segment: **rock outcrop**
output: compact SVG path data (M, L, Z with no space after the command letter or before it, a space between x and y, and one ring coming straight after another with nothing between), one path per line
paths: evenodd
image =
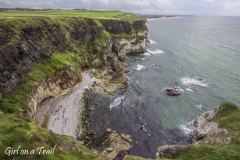
M167 158L171 159L173 158L179 153L187 149L188 147L188 145L165 145L167 146L162 146L158 148L158 150L156 154L156 158Z
M201 143L197 141L199 141L209 137L213 135L222 134L220 133L226 134L229 132L225 129L220 128L218 123L214 121L214 117L215 118L218 111L219 105L216 109L202 114L200 117L193 122L193 129L192 136L194 140L198 143Z
M232 144L238 143L239 141L238 133L237 133L221 126L218 119L221 118L228 117L230 113L231 114L235 112L239 112L239 108L236 106L230 103L225 103L218 106L213 110L202 114L200 117L193 121L193 130L191 134L191 136L194 142L193 145L202 145L223 146L228 146ZM156 152L156 157L159 158L168 158L172 159L176 158L177 155L182 153L189 148L192 147L192 143L188 145L171 145L163 146L159 147L157 154Z
M98 68L105 67L114 72L115 78L122 74L125 64L124 60L128 54L144 52L147 39L147 28L144 20L132 20L131 22L127 20L112 20L102 19L100 20L84 18L69 18L65 19L60 18L56 20L49 18L38 17L33 18L29 17L24 19L18 18L10 21L4 20L0 24L0 39L3 39L0 44L0 107L2 97L6 94L10 95L20 85L26 83L26 79L27 75L35 65L50 58L52 54L68 51L78 54L84 63L79 67ZM48 76L43 79L39 79L37 86L33 87L31 92L24 94L29 94L27 99L28 101L24 107L29 108L28 112L28 116L33 119L37 104L47 98L56 96L69 88L72 88L80 80L73 80L71 76L67 76L69 72L76 72L68 70L64 75L58 77L56 81L54 92L52 88L53 83L49 84ZM71 85L65 84L59 88L61 81L75 81ZM21 106L15 106L11 108L17 108ZM11 23L15 23L17 25L11 25Z
M81 82L81 69L86 68L95 68L104 70L104 73L112 73L111 80L115 83L123 83L127 80L123 76L124 69L127 65L125 61L128 55L141 53L145 52L148 31L144 20L138 19L124 20L116 19L103 19L75 18L71 17L65 18L30 17L26 18L16 18L0 22L0 107L7 108L4 112L11 112L20 111L18 113L32 121L36 121L36 114L38 110L38 104L49 98L57 97L67 92ZM108 132L100 139L91 140L92 136L88 131L88 119L91 109L86 102L82 108L81 113L81 130L78 138L84 138L84 140L101 146L100 149L106 156L112 159L123 156L130 150L132 141L129 135L113 132ZM66 62L59 67L58 61L47 68L52 71L46 73L42 69L39 73L43 75L38 78L32 78L29 74L35 68L36 64L43 64L57 54L63 54L67 51L73 53L78 56L71 56L70 59L76 59L76 63L82 64L70 64L72 60ZM31 79L31 85L22 93L15 93L15 90L26 84ZM19 95L16 94L21 94L17 100L21 100L21 103L14 103L12 107L4 104L10 104L16 100L11 98ZM112 90L118 87L107 87ZM3 104L1 99L7 99ZM86 100L87 92L83 96ZM12 110L8 111L8 107ZM45 121L41 119L41 122Z
M28 108L27 113L27 117L32 120L36 121L36 117L37 108L38 104L42 102L44 100L50 97L55 97L65 93L81 82L82 78L81 71L79 70L75 70L71 68L67 67L66 67L51 75L48 79L40 81L39 83L32 91L29 95L27 100L25 100L29 103L27 104Z
M55 52L71 51L76 52L84 56L88 66L118 65L118 54L122 56L124 54L144 52L147 34L147 28L144 20L139 20L133 21L133 24L124 20L101 20L99 23L98 20L83 18L75 18L59 19L57 22L50 18L34 17L36 18L16 19L10 21L6 20L3 20L0 25L0 39L2 39L0 45L0 92L4 93L12 91L18 84L23 82L26 74L32 67L35 64L40 62L44 59L46 59ZM15 22L16 26L10 25ZM117 49L114 48L121 48L121 50ZM37 23L34 25L31 23Z
M127 154L132 146L132 141L131 136L124 134L118 133L113 131L107 135L107 139L106 139L105 143L107 143L106 147L104 148L103 155L104 155L109 158L112 159L123 157Z

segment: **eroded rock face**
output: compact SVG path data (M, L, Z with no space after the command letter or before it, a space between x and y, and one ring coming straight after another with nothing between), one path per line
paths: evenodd
M219 106L214 110L210 111L203 114L196 120L195 120L193 124L194 126L192 134L192 136L196 144L202 144L221 145L228 145L232 143L233 142L233 138L230 136L226 134L228 134L228 130L223 128L220 128L218 122L215 121L216 117L217 114L220 106Z
M106 140L108 144L107 148L104 149L103 154L109 158L112 159L120 157L124 157L128 152L132 146L132 141L131 136L130 136L126 134L117 133L113 131L114 132L109 133L108 138Z
M124 21L106 20L102 20L101 23L102 23L104 28L110 33L115 34L119 34L123 33L130 34L132 32L132 28L131 27L130 22Z
M167 146L162 146L158 148L158 150L156 154L156 158L169 158L169 159L173 158L179 153L187 149L188 147L188 145L165 145Z
M47 59L56 52L72 51L84 55L86 66L100 68L104 66L111 68L113 72L120 75L123 70L124 63L121 57L126 57L127 54L144 52L147 35L147 28L145 22L141 20L131 23L126 21L114 20L100 20L101 25L99 26L96 20L84 18L68 18L65 25L51 19L39 17L30 20L39 22L35 25L31 25L16 19L16 21L19 21L17 30L8 24L8 22L1 23L0 28L0 40L4 40L0 42L0 93L4 94L13 91L20 84L25 82L24 80L26 75L36 63L39 63L43 60ZM46 98L57 95L61 92L70 88L76 84L77 80L76 81L69 77L69 82L65 82L60 85L60 81L64 81L65 78L57 76L59 79L52 83L47 79L41 81L32 91L31 95L29 95L28 104L29 110L28 115L34 119L37 104ZM114 38L110 35L115 33L124 34L130 37L130 39L118 38ZM105 39L102 36L102 32L108 31L110 36ZM98 45L94 42L99 39L104 42L104 46ZM140 40L138 36L142 36ZM2 97L0 94L0 102ZM81 51L75 51L79 49Z
M27 116L31 119L35 121L36 119L37 105L45 99L52 97L58 96L66 92L71 89L79 83L81 82L82 78L80 70L77 71L71 68L67 67L58 71L54 74L52 75L46 80L41 81L33 90L30 94L27 101L29 110L27 112Z
M126 39L114 39L113 42L113 44L112 48L113 52L117 54L121 59L126 59L126 56L130 54L134 54L141 53L145 52L146 44L147 40L145 39L141 40L133 39L130 40ZM143 34L145 34L144 32Z
M217 113L219 107L218 106L215 110L207 112L201 115L198 119L194 121L193 126L194 127L192 135L194 140L197 141L199 141L207 138L213 135L221 134L221 133L225 134L229 132L225 129L220 128L218 123L214 121L214 119Z
M231 136L227 135L228 131L227 129L221 128L220 127L218 122L216 122L216 117L218 113L218 111L221 106L218 106L217 108L211 111L204 113L198 118L193 122L193 130L191 135L194 141L194 144L198 144L219 145L227 145L232 144L233 140ZM156 157L159 158L174 158L178 153L182 152L192 145L166 145L168 146L163 146L159 147L157 154L156 152Z
M117 64L118 59L117 55L122 55L132 52L140 52L144 51L147 34L146 22L141 20L131 23L127 21L113 20L101 20L103 27L98 25L94 20L81 18L70 18L66 21L63 22L67 24L66 26L51 19L39 17L32 20L32 22L36 20L38 25L32 25L27 22L25 23L20 20L15 20L20 22L19 23L18 29L12 28L7 24L9 22L1 23L0 28L0 92L4 93L12 91L18 84L24 81L24 77L34 64L39 63L41 60L49 58L54 52L73 51L76 49L82 49L83 46L90 53L83 53L86 54L91 54L91 56L87 56L87 62L91 64L94 62L93 66L100 67L105 64L110 63L113 65ZM120 46L125 44L127 45L116 54L112 50L112 45L120 47L114 40L107 42L108 46L103 48L104 47L99 46L94 43L96 39L101 39L101 33L105 30L112 34L124 34L131 36L135 39L141 35L144 39L134 40L121 40ZM109 56L113 62L106 61Z

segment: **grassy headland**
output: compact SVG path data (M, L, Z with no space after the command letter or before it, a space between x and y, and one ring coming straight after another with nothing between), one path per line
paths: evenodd
M7 160L18 159L31 160L35 159L39 159L60 160L69 160L67 159L82 160L105 159L105 158L98 156L76 141L72 138L67 136L59 136L49 131L40 128L33 123L23 119L24 118L18 116L14 114L2 114L0 117L0 159ZM56 149L54 150L54 154L44 155L41 153L40 155L38 148L43 147L46 149L52 149L55 145L57 145ZM19 152L14 154L5 150L9 147L16 149L20 146L21 150L28 150L29 154L22 154ZM34 154L30 154L30 150L35 150Z
M26 103L29 95L40 82L45 80L58 71L67 67L76 70L95 67L107 67L117 71L119 66L118 57L112 53L110 43L115 39L140 39L142 35L137 36L137 32L145 29L145 21L141 18L129 13L114 11L93 11L71 10L25 10L21 11L17 10L6 10L0 12L0 56L1 90L4 94L0 98L0 159L77 159L75 160L105 159L89 150L71 138L64 136L60 136L39 127L33 122L27 120L18 113L27 110ZM54 155L39 155L35 154L31 155L13 155L9 156L4 153L7 147L12 147L17 148L20 144L23 149L34 149L38 147L44 147L49 149L57 145L57 147ZM105 28L110 25L114 27Z
M120 20L127 19L125 20L135 19L139 19L139 17L138 17L133 14L128 12L112 11L97 11L77 10L37 10L27 11L29 10L21 11L15 11L10 10L6 11L0 12L0 18L7 18L7 19L23 17L47 17L51 18L62 17L80 17L84 18L103 19L111 19Z
M20 85L18 85L16 91L11 92L4 94L1 106L2 110L9 112L13 112L19 109L22 109L26 102L25 102L28 95L34 86L40 81L46 78L58 70L66 66L75 68L90 67L95 59L99 59L103 64L105 51L109 46L111 39L116 38L122 38L129 39L134 38L141 39L142 36L133 35L137 33L139 28L134 28L134 22L140 19L138 17L130 13L114 11L89 11L67 10L45 10L41 11L37 10L31 11L7 11L0 12L0 36L0 51L4 60L8 62L8 59L17 59L13 54L19 54L17 58L21 61L27 53L30 57L36 55L39 60L33 66L29 67L28 72L24 77L24 82ZM113 34L109 32L104 28L103 24L105 21L109 25L113 24L115 28L119 26L118 34ZM21 51L12 50L18 46L20 42ZM130 29L126 34L124 30L125 26Z

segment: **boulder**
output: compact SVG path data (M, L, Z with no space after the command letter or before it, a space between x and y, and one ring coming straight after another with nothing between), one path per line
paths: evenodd
M205 139L207 137L211 137L209 136L216 135L222 133L228 133L228 131L226 129L220 128L218 123L214 121L214 119L218 111L218 107L216 110L210 111L203 114L197 119L193 122L193 129L192 136L195 141L199 141Z
M106 130L109 134L110 132L111 134L112 130L111 128L107 128Z
M107 152L103 152L104 155L110 159L114 159L120 156L126 152L128 152L132 146L132 139L130 135L125 134L117 133L113 131L110 131L112 132L108 135L107 142L109 143L107 148L104 150Z
M105 150L108 152L112 152L113 150L114 149L110 147Z
M173 86L175 87L166 88L165 91L168 96L180 96L183 92L183 90L179 87Z
M188 145L165 145L167 146L162 146L158 148L158 150L156 154L156 158L167 158L171 159L173 158L179 153L187 149L188 147Z

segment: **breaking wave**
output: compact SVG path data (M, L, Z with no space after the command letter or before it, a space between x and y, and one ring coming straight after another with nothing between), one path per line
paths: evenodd
M138 64L135 69L139 71L141 71L141 70L146 68L146 67L140 64Z
M192 133L193 129L193 121L189 122L185 122L179 125L178 128L183 131L184 134L186 135L190 135Z
M109 107L110 109L111 110L116 107L120 105L125 98L124 96L120 96L120 97L115 98L112 102Z
M156 42L150 39L149 42L149 44L158 44Z
M153 55L156 54L165 54L165 52L159 49L155 49L157 50L148 50L149 53Z
M190 88L186 88L186 91L193 92L195 91L193 89L189 87Z
M182 84L187 86L192 85L200 86L204 87L208 87L209 85L209 83L206 83L205 80L204 80L200 78L195 79L195 78L184 77L180 79L180 80Z

